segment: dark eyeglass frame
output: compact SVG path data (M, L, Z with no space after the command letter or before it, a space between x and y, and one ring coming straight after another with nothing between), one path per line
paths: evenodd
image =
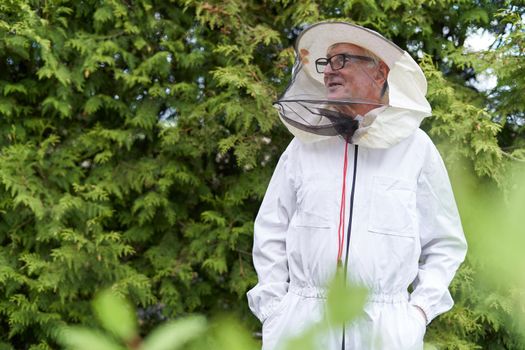
M371 57L368 56L354 55L342 53L334 55L329 58L319 58L315 61L316 71L321 74L324 73L325 68L329 63L332 70L336 71L344 68L347 62L351 62L351 60L360 60L370 62L376 61ZM334 57L340 57L343 57L341 67L334 67L333 61Z

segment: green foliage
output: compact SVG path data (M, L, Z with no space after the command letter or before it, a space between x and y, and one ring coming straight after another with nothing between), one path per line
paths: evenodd
M463 157L471 161L477 175L488 177L500 183L504 174L503 153L498 144L496 136L501 129L500 125L492 120L491 115L486 109L474 105L467 99L458 96L458 91L462 88L448 83L442 73L436 69L429 56L424 56L421 61L421 65L425 72L429 81L428 98L433 107L433 117L430 123L430 134L434 139L442 144L457 145L463 145L463 147L448 147L443 150L445 160L451 164Z
M336 325L341 325L350 320L357 318L361 313L365 304L367 294L367 290L357 287L351 287L347 285L346 279L342 268L339 267L335 277L332 282L327 297L327 305L326 307L328 319L327 320L329 324ZM348 298L347 295L352 295L352 298Z
M120 298L113 296L109 290L98 295L94 302L93 307L99 321L103 327L113 333L116 337L130 343L137 335L137 326L134 313L131 307Z
M166 319L175 319L195 311L209 315L224 310L233 311L253 331L259 326L247 309L244 293L256 282L250 255L253 220L277 158L290 139L270 104L289 82L295 37L306 24L329 18L348 20L377 30L420 59L429 81L429 96L435 115L423 125L437 141L450 141L453 146L443 146L446 164L464 156L486 184L494 181L504 187L508 164L523 159L523 102L520 98L523 84L523 6L506 1L393 0L389 1L235 1L151 0L129 1L4 0L0 2L0 323L0 349L55 349L54 331L67 322L95 328L89 302L99 290L107 287L137 306L141 336ZM453 285L458 307L432 324L428 339L442 339L445 348L493 345L494 339L510 348L519 342L503 320L511 317L507 296L520 294L474 283L481 278L477 260L464 266ZM486 28L498 37L491 51L465 56L461 46L470 30ZM474 90L468 81L490 67L498 77L498 87L484 94ZM237 326L212 326L218 333L201 341L226 348L222 333L233 334ZM109 340L134 333L124 322ZM252 347L248 334L238 348ZM78 337L94 337L93 333L80 330Z
M134 311L126 301L108 290L99 294L93 303L93 308L101 324L110 334L106 334L96 330L78 326L66 326L59 328L56 335L57 339L66 349L77 350L99 349L104 350L122 350L127 349L150 350L178 350L190 340L197 337L203 333L206 327L206 321L201 317L193 316L163 324L142 340L138 333Z
M525 267L525 259L520 249L525 242L521 221L525 205L523 198L525 190L524 166L515 164L508 172L506 179L514 190L506 196L493 185L488 185L471 174L458 165L453 173L457 199L469 243L469 258L468 265L461 269L451 287L457 305L452 311L443 315L430 328L426 338L444 349L520 349L525 347L525 307L524 300L525 280L522 272Z

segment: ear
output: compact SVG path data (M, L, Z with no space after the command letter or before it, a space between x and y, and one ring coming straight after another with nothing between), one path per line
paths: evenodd
M387 78L389 71L389 69L387 65L382 61L381 60L378 64L378 67L374 76L377 82L381 84L385 82Z

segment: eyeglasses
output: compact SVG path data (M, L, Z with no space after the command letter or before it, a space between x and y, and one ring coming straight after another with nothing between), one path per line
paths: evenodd
M320 58L315 61L316 69L318 73L323 73L327 65L330 64L331 69L334 71L339 70L343 68L347 62L353 63L358 60L370 62L376 61L372 57L357 55L353 55L347 54L341 53L343 54L337 54L329 58Z

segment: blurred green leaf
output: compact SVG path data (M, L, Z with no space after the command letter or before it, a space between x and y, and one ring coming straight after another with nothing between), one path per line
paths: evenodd
M463 174L458 187L458 203L462 213L465 230L469 239L471 257L485 266L480 273L484 278L484 283L488 283L496 287L503 284L511 285L525 291L525 255L523 255L523 246L525 246L525 238L523 226L523 213L525 213L525 180L523 167L516 167L516 169L509 169L507 173L509 180L509 193L506 195L497 188L484 185L483 191L479 190L482 184L473 175Z
M156 329L145 339L140 348L140 350L173 350L178 349L187 342L201 335L206 329L206 318L199 316L191 316L186 318L166 323L160 326Z
M137 337L137 326L136 317L133 309L126 300L117 296L110 290L106 290L97 295L93 303L94 310L102 326L106 329L111 332L124 341L130 341Z
M327 312L324 319L317 323L313 324L297 336L290 339L286 342L285 350L316 350L322 348L322 341L327 335L340 328L344 324L348 324L362 313L367 297L367 291L365 288L349 284L344 277L343 268L338 268L337 273L328 288L326 307Z
M233 318L227 317L216 320L217 326L215 330L215 336L216 344L213 345L218 349L231 350L240 350L259 349L260 347L255 342L249 332Z
M124 348L117 344L101 333L96 331L81 327L65 327L58 331L57 341L67 349L74 350L124 350Z
M361 314L367 297L367 290L364 288L350 285L345 280L342 269L338 269L336 275L329 288L327 298L327 310L328 320L330 324L341 324L349 321L355 318Z

